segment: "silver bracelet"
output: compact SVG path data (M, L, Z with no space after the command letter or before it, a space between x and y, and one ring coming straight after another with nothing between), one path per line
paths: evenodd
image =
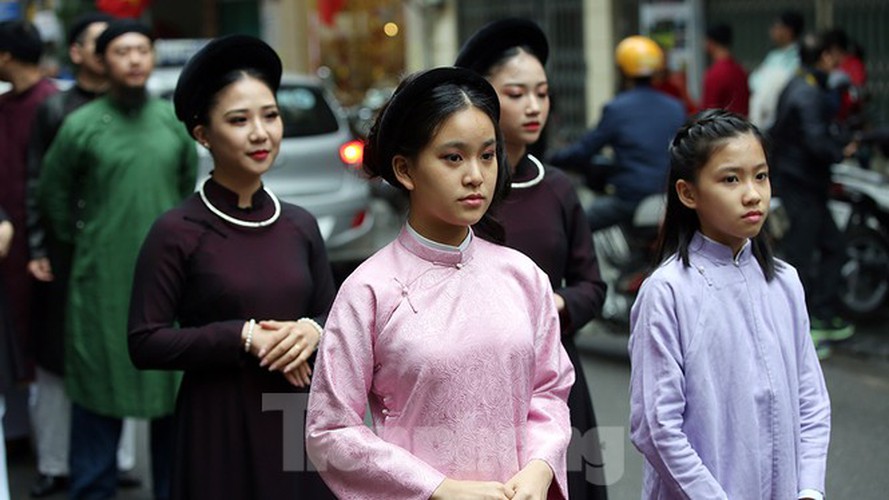
M310 324L318 333L319 337L319 344L321 338L323 335L323 329L321 325L313 319L308 317L303 317L298 319L296 323L303 322Z
M244 345L244 351L249 354L252 341L253 333L256 323L255 319L250 319L246 337Z

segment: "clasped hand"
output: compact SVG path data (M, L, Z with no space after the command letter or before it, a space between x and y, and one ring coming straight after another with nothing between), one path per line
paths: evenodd
M0 260L7 256L10 249L14 233L13 225L8 221L0 221Z
M297 387L305 387L309 385L312 371L307 361L318 345L320 338L318 331L307 322L266 320L257 323L252 336L250 352L260 360L260 366L265 367L272 371L280 371L291 384Z
M553 477L552 469L543 460L532 460L520 471L505 483L494 481L468 481L445 479L432 495L430 500L528 500L545 500Z
M52 272L52 267L48 258L39 258L37 259L33 259L28 263L27 268L30 274L39 281L44 282L50 282L54 280L54 276Z

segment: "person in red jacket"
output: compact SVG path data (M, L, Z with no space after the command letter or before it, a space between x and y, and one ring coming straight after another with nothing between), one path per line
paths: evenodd
M867 74L860 47L853 51L854 44L843 29L837 28L826 32L825 37L825 42L834 57L839 60L839 65L828 77L828 86L837 94L838 106L836 120L854 130L860 130L864 125L864 111L865 91L867 80Z
M720 108L728 110L746 117L749 110L749 92L747 74L743 67L734 59L731 50L733 35L732 28L725 24L719 24L708 29L706 33L705 49L711 61L711 65L704 75L701 109Z

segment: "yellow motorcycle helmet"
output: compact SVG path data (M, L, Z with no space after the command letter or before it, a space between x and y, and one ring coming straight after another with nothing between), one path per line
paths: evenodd
M629 78L649 77L664 66L664 53L658 44L648 37L636 35L625 38L617 45L615 52L616 63L624 74Z

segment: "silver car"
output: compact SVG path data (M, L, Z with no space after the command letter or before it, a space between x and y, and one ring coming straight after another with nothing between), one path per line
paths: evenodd
M371 208L371 188L361 170L362 143L355 139L348 125L345 114L333 96L326 91L320 80L307 76L284 73L277 96L284 127L284 135L276 162L263 177L265 185L281 199L302 206L316 217L332 262L361 260L370 254L364 236L370 232L375 222ZM149 92L165 98L171 98L181 68L156 68L148 84ZM212 168L212 160L204 149L198 147L200 160L198 181L202 181Z

